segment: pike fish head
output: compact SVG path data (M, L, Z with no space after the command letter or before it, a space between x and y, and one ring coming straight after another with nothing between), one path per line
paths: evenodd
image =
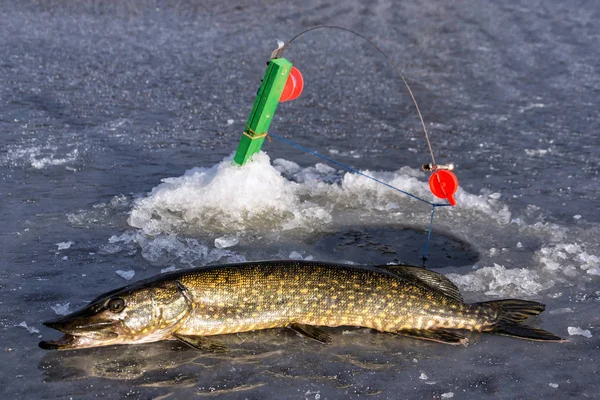
M66 334L56 341L43 341L39 344L42 349L73 349L102 346L117 344L126 344L150 342L164 339L188 316L192 306L192 302L184 286L176 281L166 281L162 282L127 287L106 293L94 300L86 307L69 315L43 323Z

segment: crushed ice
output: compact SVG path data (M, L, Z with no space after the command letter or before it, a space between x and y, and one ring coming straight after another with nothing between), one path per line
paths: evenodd
M68 302L64 304L62 304L58 303L53 306L50 306L53 311L58 315L65 315L69 314L70 303Z
M25 328L30 334L40 333L39 332L39 330L37 328L30 326L29 327L25 321L22 321L21 323L17 325L17 326Z
M568 332L570 336L578 335L583 336L587 338L592 338L592 334L591 334L590 330L585 329L585 330L578 327L568 327Z
M214 244L217 249L222 249L232 247L238 244L239 240L237 236L231 235L226 235L215 239Z
M58 251L66 249L68 249L76 242L70 241L66 241L68 242L62 242L56 243L57 249Z
M135 274L135 271L133 270L118 270L117 269L116 274L127 280L131 280Z

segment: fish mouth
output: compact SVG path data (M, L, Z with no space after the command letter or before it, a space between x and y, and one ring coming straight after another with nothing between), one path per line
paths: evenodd
M112 344L120 335L115 331L116 321L91 321L80 316L68 316L58 319L44 322L43 325L57 330L66 334L57 340L41 341L39 347L46 350L53 350L74 349L106 345Z
M70 318L66 317L55 320L43 322L43 325L56 330L66 333L77 333L101 331L114 326L114 321L96 321L94 322L82 320L81 318Z
M39 343L39 347L45 350L59 350L64 349L75 348L76 336L70 335L71 334L66 334L59 339L51 341L42 341Z

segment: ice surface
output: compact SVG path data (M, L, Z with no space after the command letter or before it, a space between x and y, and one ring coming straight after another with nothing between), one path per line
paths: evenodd
M76 147L62 156L57 156L58 146L52 145L42 145L38 146L27 147L23 146L9 146L6 153L0 157L0 165L5 164L13 166L27 165L37 169L43 169L52 166L67 164L77 160L79 155L79 151Z
M578 327L573 327L569 326L568 329L569 336L570 335L578 335L583 336L587 338L591 338L592 336L590 330L585 329L585 330Z
M66 249L68 249L76 242L70 241L66 242L62 242L56 243L58 251Z
M115 270L116 274L127 280L131 280L135 274L135 271L133 270Z
M65 315L69 314L70 302L66 302L68 303L62 304L58 303L52 306L50 306L53 311L58 315Z

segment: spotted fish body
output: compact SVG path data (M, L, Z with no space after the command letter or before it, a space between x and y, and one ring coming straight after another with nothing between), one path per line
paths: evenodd
M494 313L488 309L467 305L423 285L383 269L379 270L336 266L318 263L266 263L213 269L200 273L183 274L179 280L190 291L190 295L196 300L193 314L180 328L183 332L204 335L215 335L286 326L294 323L334 327L347 325L369 327L380 331L395 332L407 329L463 328L480 331L494 320Z
M469 304L464 303L456 286L440 274L420 268L405 266L366 267L303 261L268 261L201 268L161 275L108 293L95 300L82 311L45 324L67 333L59 341L39 343L44 348L75 348L124 343L139 343L160 340L178 339L198 348L212 347L204 338L208 336L290 326L300 333L323 342L329 341L329 336L315 327L359 326L452 344L464 343L466 339L450 330L462 329L480 332L493 332L536 340L561 341L556 335L519 323L530 315L537 315L545 309L543 304L521 300L506 300Z

